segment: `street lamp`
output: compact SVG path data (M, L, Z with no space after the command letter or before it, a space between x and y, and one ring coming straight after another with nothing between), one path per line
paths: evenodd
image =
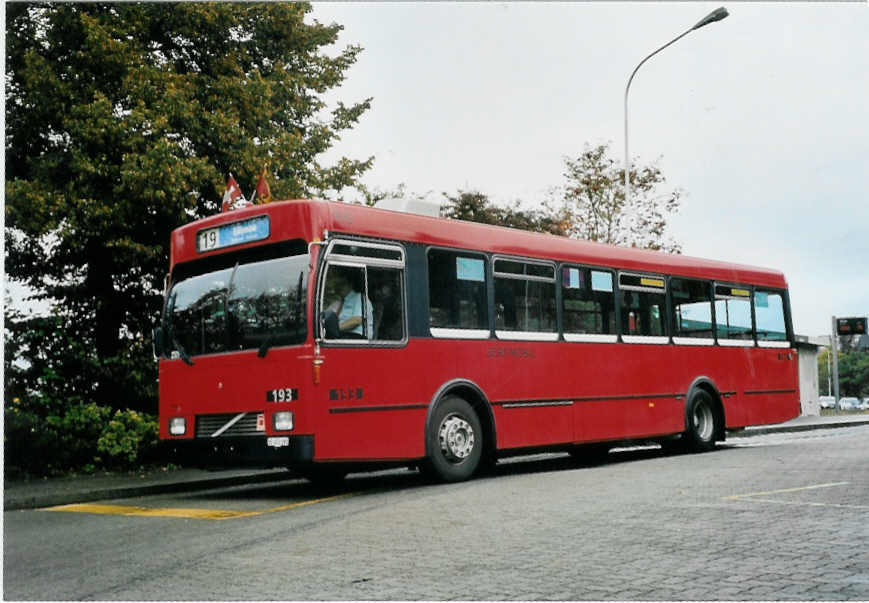
M656 50L644 58L633 71L629 79L625 90L624 111L625 153L624 185L625 191L625 206L628 207L630 203L630 191L629 176L630 170L628 144L628 94L632 80L641 66L653 56L663 50L691 32L704 26L714 22L719 21L727 17L729 13L724 7L720 7L707 15L691 28Z

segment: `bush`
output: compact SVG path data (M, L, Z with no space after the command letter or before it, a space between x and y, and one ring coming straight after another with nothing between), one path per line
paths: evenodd
M158 424L155 417L130 410L117 410L110 422L104 428L97 442L97 450L107 455L113 464L133 464L144 461L153 456L158 440Z
M5 462L7 467L17 468L29 473L42 474L51 474L93 463L97 451L96 444L111 414L111 409L92 403L71 405L59 413L43 416L29 405L14 397L5 409Z
M73 470L93 471L99 468L140 464L153 458L157 430L155 417L126 409L151 409L156 407L155 365L148 357L150 353L143 338L133 339L123 344L117 356L100 359L96 356L94 343L86 333L77 331L70 317L58 310L47 316L25 316L6 307L4 329L4 464L8 475L18 472L36 475L51 475ZM123 391L123 396L112 392Z
M5 423L5 464L7 472L19 471L35 475L54 475L73 470L93 471L98 468L126 468L156 459L158 429L156 417L130 410L116 411L112 416L112 409L92 402L73 404L59 412L42 416L39 407L15 397L10 399L4 411Z

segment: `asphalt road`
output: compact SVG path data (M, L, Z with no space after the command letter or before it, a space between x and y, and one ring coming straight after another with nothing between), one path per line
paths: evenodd
M544 455L501 462L493 476L455 485L426 485L410 471L352 475L340 490L318 490L302 481L96 503L41 510L4 512L3 597L9 599L183 600L188 599L403 599L597 599L840 600L869 599L869 426L732 439L712 453L697 455L668 455L656 449L615 450L604 462L576 462L565 456Z

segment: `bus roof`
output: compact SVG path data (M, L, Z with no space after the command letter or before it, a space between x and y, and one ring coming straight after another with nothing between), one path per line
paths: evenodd
M786 280L780 271L668 253L622 247L496 226L405 213L345 203L304 200L291 200L253 206L205 218L179 228L172 232L170 266L227 250L197 253L196 242L197 233L225 224L248 220L261 215L268 215L270 220L268 239L247 243L232 248L250 247L289 238L300 238L308 241L319 240L326 229L332 234L348 234L539 259L545 259L626 270L698 278L779 288L787 288Z

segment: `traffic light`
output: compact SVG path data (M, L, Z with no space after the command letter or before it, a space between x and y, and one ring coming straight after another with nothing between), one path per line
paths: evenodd
M853 317L849 318L836 318L837 335L841 336L860 335L864 335L868 332L866 330L867 318L865 317Z

